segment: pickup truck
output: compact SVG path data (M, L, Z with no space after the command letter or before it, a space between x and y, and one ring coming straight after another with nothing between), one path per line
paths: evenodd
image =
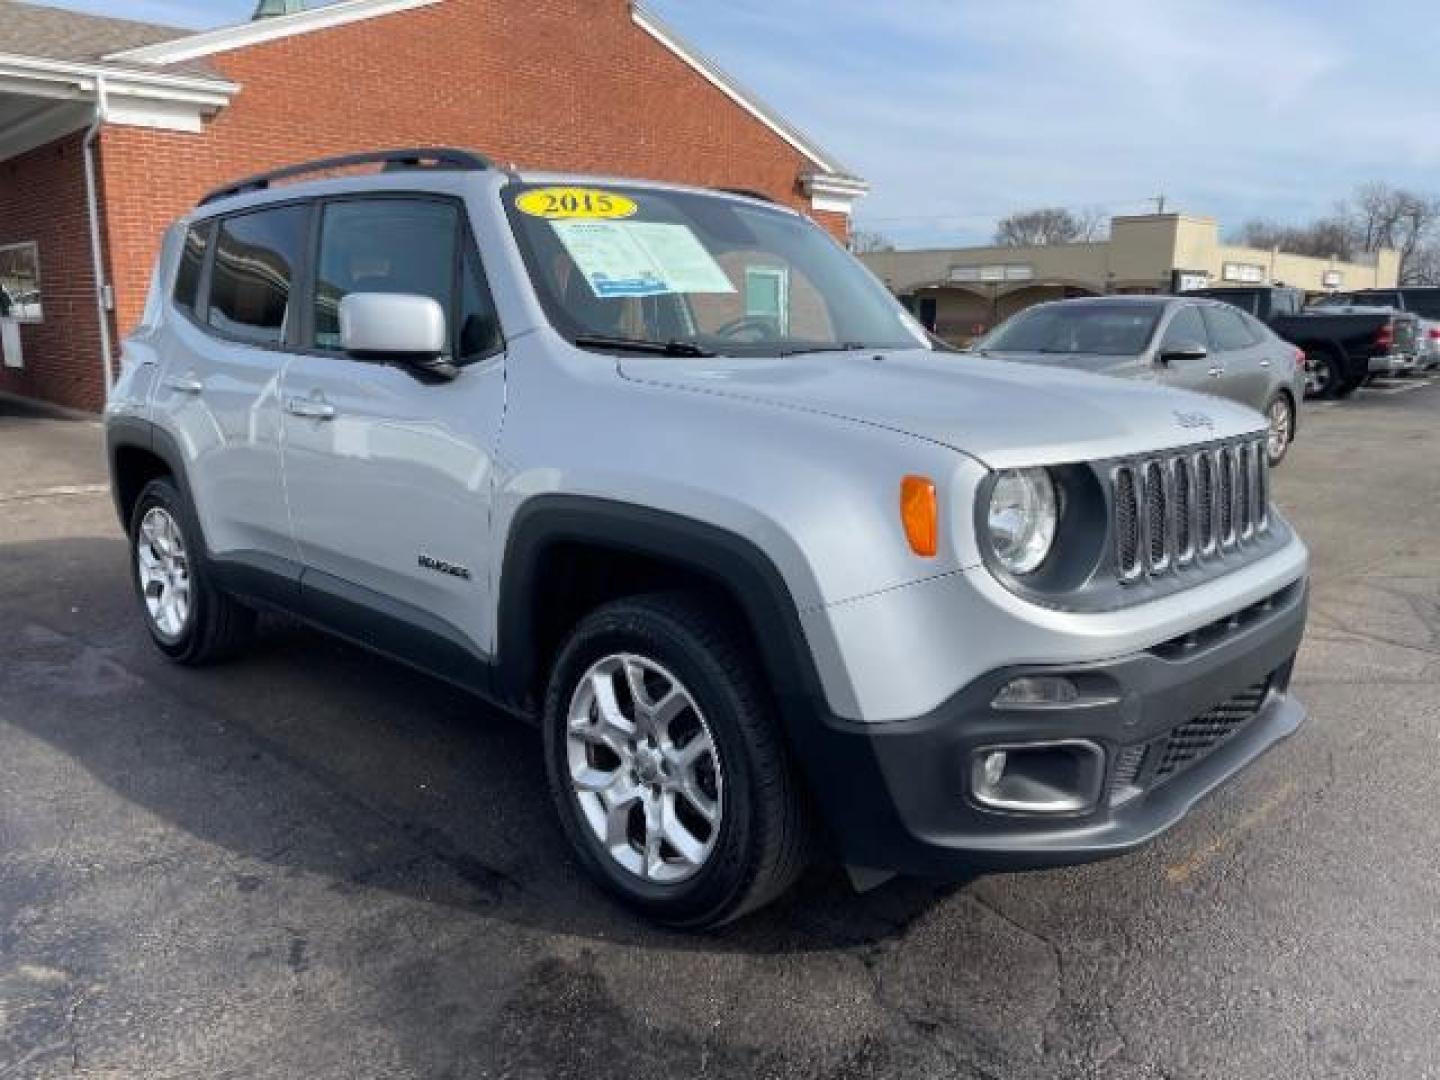
M1248 287L1219 287L1187 291L1186 296L1200 296L1232 303L1268 325L1278 335L1306 351L1310 388L1315 395L1327 398L1343 398L1354 392L1371 374L1406 371L1414 366L1418 345L1419 320L1412 314L1380 307L1304 307L1304 290L1283 286L1256 286Z
M1387 307L1417 315L1419 319L1416 367L1423 370L1440 366L1440 286L1408 286L1401 288L1377 288L1337 294L1318 302L1318 306L1348 306Z

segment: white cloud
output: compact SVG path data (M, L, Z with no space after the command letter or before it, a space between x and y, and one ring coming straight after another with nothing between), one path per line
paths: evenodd
M1172 205L1234 223L1257 213L1294 219L1325 211L1356 183L1371 176L1423 186L1440 153L1430 58L1439 42L1422 3L1356 4L1129 0L1011 0L1002 4L919 0L881 5L859 0L799 0L783 5L737 0L719 9L661 0L661 10L875 184L859 215L909 242L983 239L996 215L1034 204L1105 205L1120 213L1143 210L1145 198L1165 191Z

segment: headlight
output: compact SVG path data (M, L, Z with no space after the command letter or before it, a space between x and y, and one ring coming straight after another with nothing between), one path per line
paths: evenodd
M991 547L1002 566L1010 573L1018 576L1031 573L1043 563L1053 544L1058 518L1058 508L1055 487L1046 469L1005 470L999 473L992 489L986 519Z

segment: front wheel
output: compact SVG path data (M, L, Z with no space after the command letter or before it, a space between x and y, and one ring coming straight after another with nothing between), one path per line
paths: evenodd
M589 873L610 893L649 918L675 927L702 928L729 922L785 891L804 868L809 849L808 813L746 638L719 607L687 594L657 594L609 603L583 619L563 646L550 676L543 716L547 772L563 830Z
M1266 411L1268 426L1266 446L1268 464L1273 468L1282 462L1294 437L1294 406L1289 396L1284 393L1279 393L1270 401Z

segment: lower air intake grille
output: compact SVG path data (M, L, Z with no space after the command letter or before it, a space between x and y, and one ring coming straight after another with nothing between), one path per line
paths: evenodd
M1160 757L1153 776L1153 782L1158 783L1183 770L1206 756L1256 716L1264 702L1269 689L1269 680L1244 690L1217 706L1172 729L1160 748Z

